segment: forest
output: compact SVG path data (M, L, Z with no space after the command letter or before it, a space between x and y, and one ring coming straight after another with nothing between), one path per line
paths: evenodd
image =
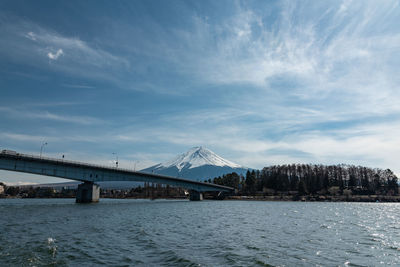
M260 192L274 193L281 192L294 192L300 195L321 194L342 194L351 190L351 194L366 195L372 194L377 195L398 195L398 177L389 169L385 170L344 164L338 165L293 164L287 165L277 165L265 167L261 170L248 170L245 176L240 176L235 173L230 173L207 181L236 188L239 195L251 195Z

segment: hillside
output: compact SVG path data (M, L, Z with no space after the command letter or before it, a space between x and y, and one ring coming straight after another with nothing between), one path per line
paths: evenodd
M169 161L155 165L145 169L141 170L143 172L154 173L189 179L199 181L203 181L228 173L235 172L239 174L243 174L249 169L221 157L205 147L195 147Z

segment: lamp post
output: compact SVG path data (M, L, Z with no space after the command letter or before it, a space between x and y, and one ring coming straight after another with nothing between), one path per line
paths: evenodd
M116 163L115 161L116 165L116 168L118 168L118 154L113 152L112 154L116 156Z
M46 141L45 144L44 142L41 146L40 153L40 159L42 156L42 154L44 146L48 144Z

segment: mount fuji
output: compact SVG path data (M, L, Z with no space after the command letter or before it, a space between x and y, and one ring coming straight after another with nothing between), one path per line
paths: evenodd
M145 169L141 170L141 172L156 173L171 176L184 178L192 180L201 181L220 176L224 174L235 172L239 174L244 174L249 169L225 159L219 156L210 150L203 147L195 147L184 153L169 161L155 165Z

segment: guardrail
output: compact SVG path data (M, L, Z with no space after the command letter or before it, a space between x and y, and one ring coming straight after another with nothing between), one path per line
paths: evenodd
M103 168L120 170L133 172L137 172L144 173L142 172L133 170L133 169L124 168L112 167L105 165L96 164L92 163L88 163L70 160L60 159L43 156L37 156L29 154L20 153L13 151L7 150L3 150L0 154L1 155L7 155L17 157L21 157L34 159L39 160L45 160L53 162L62 163L68 163L72 164L85 166L90 167Z
M137 171L133 169L109 166L91 163L87 163L83 162L70 160L60 159L50 157L42 156L37 156L29 154L19 153L14 151L8 150L4 150L0 152L0 155L7 155L17 157L21 157L34 159L39 160L45 160L57 163L69 163L71 164L98 168L111 169L123 171L139 173L144 174L150 174L145 172ZM159 174L155 173L151 173L152 176L153 175L161 175ZM182 177L173 177L176 178L184 178Z
M168 176L160 174L136 171L132 169L113 167L97 164L88 163L76 161L62 159L58 159L49 157L42 156L38 156L27 154L19 153L15 151L7 150L1 150L0 155L5 155L10 157L17 158L31 159L39 161L46 161L54 163L75 165L87 167L105 169L119 171L133 173L140 175L152 176L162 178L171 178L176 180L180 180L186 182L190 181L190 182L208 186L220 187L229 190L233 190L233 188L221 185L211 183L207 183L198 181L195 181L181 177L176 177Z

